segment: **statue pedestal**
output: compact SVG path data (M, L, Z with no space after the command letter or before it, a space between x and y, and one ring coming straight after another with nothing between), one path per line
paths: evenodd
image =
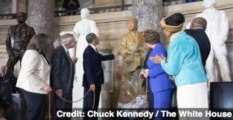
M111 104L110 96L113 91L113 61L109 60L111 61L104 61L102 62L102 66L104 73L104 84L102 85L102 89L100 99L100 103L99 108L110 108ZM99 48L101 50L101 54L103 55L107 55L112 53L112 52L111 48L106 48L106 47L101 49L101 47L100 45Z
M84 93L83 94L84 90L82 84L82 80L78 80L77 77L75 77L73 85L73 101L75 101L81 98L82 98ZM83 107L83 99L78 102L72 104L74 105L72 105L74 109L82 109Z

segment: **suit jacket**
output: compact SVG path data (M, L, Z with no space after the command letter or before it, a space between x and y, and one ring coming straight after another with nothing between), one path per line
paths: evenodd
M33 50L26 50L26 51L22 59L21 65L22 65L18 78L16 86L26 91L36 93L42 94L46 94L46 93L43 89L43 85L44 87L45 83L49 83L50 67L49 63L47 61L44 56L38 53L37 51Z
M72 62L70 57L67 53L62 45L55 48L55 50L53 52L51 62L51 85L55 90L60 89L64 90L63 91L63 94L68 94L72 93L73 84L74 76L74 64Z
M114 55L113 54L109 55L102 55L95 50L89 45L88 45L84 52L83 57L84 74L83 79L83 86L85 87L89 87L89 85L94 84L98 86L104 83L104 79L103 70L101 64L102 61L108 60L112 60L114 59Z
M188 29L190 30L185 30L186 33L191 36L195 39L199 46L200 51L201 55L202 63L205 68L206 61L210 52L211 47L209 39L204 29L196 29L198 30Z
M152 49L147 60L147 66L149 70L149 74L150 86L152 92L157 92L169 89L174 88L174 83L170 80L168 75L163 69L161 66L161 64L154 63L151 59L153 57L157 55L163 55L165 58L167 55L166 50L162 44L160 43L159 43L154 47L156 48Z

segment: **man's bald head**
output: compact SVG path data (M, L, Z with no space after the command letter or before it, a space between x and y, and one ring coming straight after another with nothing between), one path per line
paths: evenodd
M201 17L196 17L198 18L194 18L192 21L191 25L191 29L204 29L205 31L207 24L207 23L206 19L205 19Z

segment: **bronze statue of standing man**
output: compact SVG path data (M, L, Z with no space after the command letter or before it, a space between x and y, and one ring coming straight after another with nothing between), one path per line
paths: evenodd
M35 33L34 29L26 24L25 22L27 19L27 17L25 13L21 12L17 14L17 18L18 24L10 27L8 32L6 42L6 46L7 52L9 57L7 63L7 68L6 73L4 77L4 80L8 80L12 78L14 73L14 67L17 62L22 59L24 53L28 44L31 39L35 34Z

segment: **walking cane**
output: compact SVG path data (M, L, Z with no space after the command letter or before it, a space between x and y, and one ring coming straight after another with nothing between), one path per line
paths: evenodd
M48 115L49 119L50 120L51 120L51 93L49 93L48 97L49 105L48 103L48 107L49 117Z

